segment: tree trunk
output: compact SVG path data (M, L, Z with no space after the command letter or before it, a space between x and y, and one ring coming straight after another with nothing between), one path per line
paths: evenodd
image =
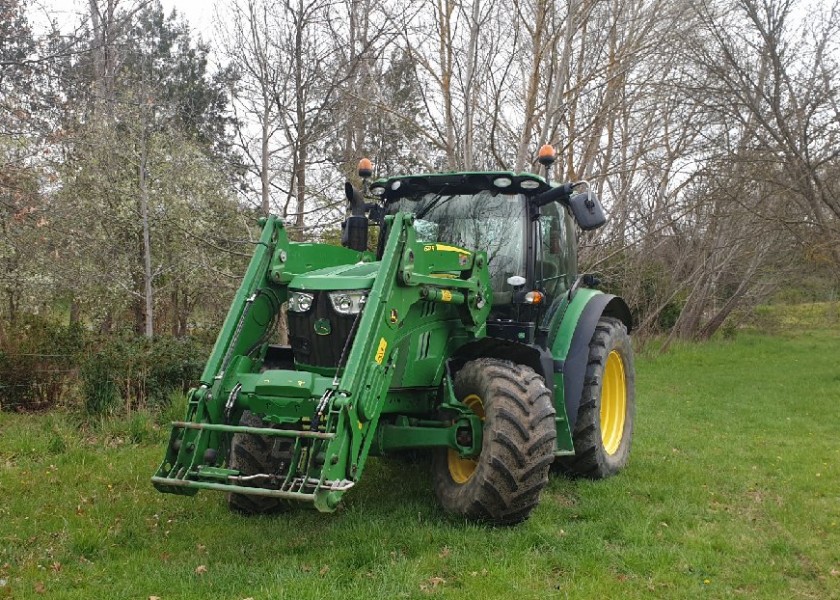
M442 1L438 0L439 58L441 66L441 89L444 105L444 115L445 141L448 169L454 171L458 169L458 163L455 146L456 146L451 85L452 81L453 57L453 41L451 37L452 15L456 5L449 0Z
M80 307L78 303L75 298L70 301L69 324L71 326L80 322Z
M475 90L475 80L477 76L480 26L480 8L482 3L478 0L474 0L470 17L470 29L465 81L464 116L463 163L463 168L469 172L475 169L474 147L475 125L475 115L477 103L477 94Z
M178 332L180 319L179 316L180 311L179 288L177 283L173 285L170 297L171 315L170 332L173 337L178 337Z
M143 247L144 285L144 336L150 339L153 337L153 298L150 229L148 210L148 186L146 166L147 162L147 137L145 132L142 137L140 162L138 167L140 208L142 223Z
M544 0L540 0L535 6L536 18L533 28L533 38L532 43L533 49L531 59L532 61L523 104L524 112L524 122L518 145L515 170L520 172L524 169L530 155L529 149L532 143L531 139L537 120L537 104L539 96L540 80L540 73L545 49L544 44L545 24L548 7Z
M89 8L94 40L93 56L94 60L94 79L93 86L96 99L106 104L108 115L112 112L114 97L114 82L117 62L115 53L116 25L116 6L119 0L105 0L105 4L100 11L100 0L88 0Z
M304 218L306 194L306 167L308 156L308 150L307 145L302 143L299 149L298 171L296 177L296 210L295 225L297 232L297 239L301 239L304 231L305 222Z
M264 104L263 113L261 121L261 154L260 158L261 210L262 215L268 216L270 211L270 176L269 172L270 164L270 151L269 147L270 137L270 104L264 98Z

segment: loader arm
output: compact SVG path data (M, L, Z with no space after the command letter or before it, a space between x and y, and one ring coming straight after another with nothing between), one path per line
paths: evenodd
M421 300L457 304L463 325L475 336L483 335L483 327L490 309L491 293L485 255L450 246L417 242L413 225L414 215L399 213L388 219L389 233L379 273L369 295L344 372L329 402L329 415L326 430L338 433L329 443L326 455L340 460L324 469L328 480L343 475L354 482L360 477L372 444L387 391L394 373L397 346L403 335L401 328L411 306ZM318 509L332 509L337 503L341 493L329 492L325 498L315 498ZM440 278L441 273L460 274L454 278Z
M381 262L363 309L356 318L353 341L333 377L305 370L261 370L260 349L296 275L323 266L360 263L368 254L319 244L297 244L289 242L281 221L269 217L241 287L237 293L201 379L200 387L190 392L186 420L174 423L166 456L152 481L160 491L187 494L206 489L313 502L320 511L333 511L344 493L359 480L376 435L376 430L394 372L398 345L407 334L402 326L411 306L419 302L439 302L455 306L468 337L481 338L492 301L486 255L448 245L417 242L412 214L400 213L387 217L388 237ZM230 439L235 433L293 439L292 458L283 473L243 474L219 463L227 458ZM264 416L265 420L279 427L246 427L235 424L245 409Z

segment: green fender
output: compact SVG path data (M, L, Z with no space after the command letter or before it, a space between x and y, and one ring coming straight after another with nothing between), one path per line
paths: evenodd
M628 332L632 329L632 316L629 308L622 298L595 289L577 289L571 301L566 304L565 308L558 311L559 328L552 327L557 333L548 340L554 361L556 410L560 413L561 408L565 408L569 431L569 438L567 444L560 444L562 435L558 435L558 448L570 444L576 421L582 393L587 362L589 345L599 320L603 316L610 316L619 319L626 325Z

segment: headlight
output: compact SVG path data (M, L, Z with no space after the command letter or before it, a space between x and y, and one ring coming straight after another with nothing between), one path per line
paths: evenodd
M367 291L338 291L329 293L330 300L335 311L341 314L358 314L364 306L367 295Z
M300 292L292 292L288 301L288 309L292 312L307 312L312 306L314 296L311 294Z

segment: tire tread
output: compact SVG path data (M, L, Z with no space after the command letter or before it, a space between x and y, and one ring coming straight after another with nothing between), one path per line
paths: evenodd
M634 370L632 349L626 327L620 320L610 317L601 317L590 342L583 388L573 438L575 455L560 457L555 461L556 468L572 476L594 479L601 479L614 475L624 468L628 462L635 414ZM603 447L600 425L600 395L603 376L609 354L614 349L620 352L624 364L628 406L623 437L618 449L613 456L608 456Z
M484 439L477 469L466 483L456 484L448 471L447 450L435 452L434 469L435 492L446 511L471 519L498 525L511 525L526 520L538 503L540 494L548 481L548 473L553 460L556 435L554 408L543 378L529 367L498 359L482 358L468 362L457 375L455 383L456 396L463 398L470 394L479 394L485 405Z

